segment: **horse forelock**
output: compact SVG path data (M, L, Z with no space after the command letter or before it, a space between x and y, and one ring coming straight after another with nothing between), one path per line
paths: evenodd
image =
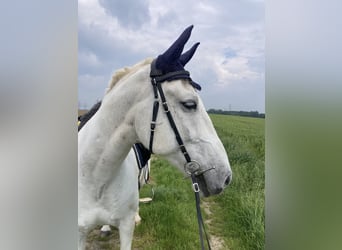
M151 63L153 60L153 58L148 58L130 67L125 67L116 71L113 75L111 81L110 81L106 90L106 94L111 91L116 84L122 79L126 76L130 75L134 73L142 67L148 64L152 64Z

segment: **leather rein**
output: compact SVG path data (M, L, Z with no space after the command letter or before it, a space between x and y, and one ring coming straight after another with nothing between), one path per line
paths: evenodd
M167 73L165 74L161 71L156 68L156 60L155 58L151 64L151 69L150 76L154 94L154 100L152 116L149 147L149 151L153 154L153 146L154 134L156 126L156 122L159 109L159 96L165 113L166 113L168 120L173 131L177 142L181 151L185 158L186 162L184 166L185 172L191 177L193 189L195 194L196 206L198 223L199 229L200 239L202 250L204 250L203 231L204 231L208 245L208 249L211 249L208 237L205 229L200 207L200 198L199 193L200 189L197 180L196 176L202 175L205 172L215 168L215 167L204 170L200 170L200 165L197 161L192 160L183 142L168 106L162 87L162 82L169 81L179 79L185 79L191 81L190 75L188 71L184 70Z

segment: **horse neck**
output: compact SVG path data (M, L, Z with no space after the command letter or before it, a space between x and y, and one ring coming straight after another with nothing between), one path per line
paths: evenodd
M114 168L121 165L121 164L127 155L132 145L136 142L137 138L134 126L135 109L137 97L141 92L140 86L145 85L132 79L133 80L126 79L125 81L119 82L105 95L100 108L94 116L80 132L86 134L83 141L88 145L82 145L79 141L79 146L84 150L82 155L87 155L88 150L94 151L93 152L92 160L89 158L83 161L90 165L92 161L93 168L92 171L97 171L95 167L99 166L98 170L104 173L103 168L109 167ZM106 162L106 164L101 164L101 162Z

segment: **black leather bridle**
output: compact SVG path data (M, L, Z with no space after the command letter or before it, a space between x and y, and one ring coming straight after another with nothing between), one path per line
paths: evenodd
M211 249L208 237L206 233L200 207L199 187L198 182L196 177L203 174L205 172L215 168L215 167L210 168L205 170L200 170L200 165L197 161L192 160L188 152L180 135L171 113L168 106L162 87L162 82L180 79L184 79L192 82L189 72L185 70L176 71L164 74L162 71L156 68L156 60L155 58L151 64L151 69L150 73L151 83L153 87L154 96L154 100L152 116L149 147L149 151L153 154L153 148L154 134L156 126L156 122L159 108L159 95L165 113L166 113L168 120L173 131L177 142L181 151L185 158L186 162L184 166L185 172L190 175L192 182L193 189L195 193L197 215L199 228L200 240L202 249L205 249L204 246L202 230L204 231L208 245L208 249Z

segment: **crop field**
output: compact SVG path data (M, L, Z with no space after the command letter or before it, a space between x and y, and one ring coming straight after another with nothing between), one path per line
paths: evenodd
M215 196L201 199L201 205L207 231L209 235L213 250L227 249L234 250L249 250L264 249L264 180L265 176L264 171L264 131L265 119L211 114L210 116L217 132L228 154L233 173L233 181L222 194ZM149 249L153 250L170 249L179 249L194 250L200 249L194 194L192 190L190 179L185 179L183 174L174 167L170 166L167 161L154 156L151 166L151 177L150 184L144 186L140 193L141 197L151 196L151 189L155 190L152 203L140 204L140 215L143 221L135 229L133 245L133 249ZM118 232L114 229L110 236L100 236L98 228L88 236L88 249L119 249L118 242Z

